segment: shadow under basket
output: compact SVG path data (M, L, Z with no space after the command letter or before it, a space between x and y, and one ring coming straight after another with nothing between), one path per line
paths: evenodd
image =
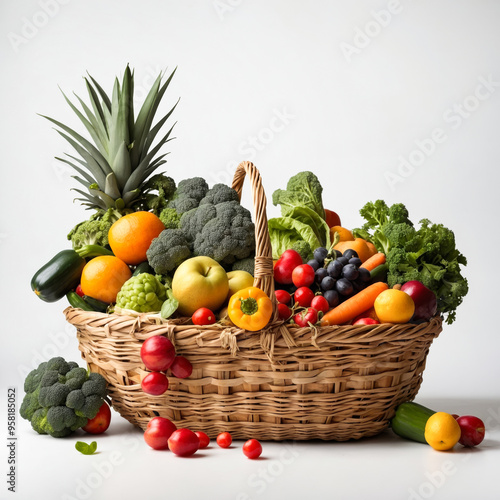
M165 320L146 314L134 316L91 312L69 307L64 311L67 321L76 327L80 351L91 370L101 373L106 379L113 408L133 424L145 429L151 417L161 416L172 420L177 426L205 432L213 438L222 431L229 431L234 439L285 440L306 440L315 439L343 441L376 435L388 427L398 405L415 397L419 389L429 348L443 328L440 316L421 324L391 324L302 328L279 321L276 309L269 325L263 331L251 332L232 326L219 325L197 326L188 323L188 318ZM155 335L164 335L172 341L178 354L186 357L194 367L191 376L180 380L167 373L171 385L162 396L150 396L142 391L140 382L147 373L140 357L143 340ZM265 210L266 201L258 171L253 164L244 161L236 171L233 186L240 195L244 177L250 178L253 196L256 243L255 285L274 298L272 257Z

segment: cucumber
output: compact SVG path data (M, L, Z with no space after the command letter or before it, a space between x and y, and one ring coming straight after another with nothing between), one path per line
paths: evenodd
M56 255L36 272L31 281L31 287L38 297L47 302L54 302L60 299L79 284L82 271L86 263L84 259L77 254L74 250L68 249L60 252Z
M388 264L386 263L380 265L376 267L370 272L371 280L372 283L382 281L387 281Z
M155 271L153 269L149 264L148 261L145 261L139 264L138 264L132 275L132 276L136 276L143 273L147 273L150 274L155 275Z
M86 311L94 311L94 309L81 297L75 292L71 291L66 294L67 299L71 306L75 308L79 308Z
M107 312L109 305L108 303L102 301L86 295L84 295L83 299L94 311L101 312Z
M396 415L391 421L392 430L398 435L405 438L423 443L428 443L425 439L425 426L430 416L437 412L413 402L406 402L401 404L400 404L396 410Z

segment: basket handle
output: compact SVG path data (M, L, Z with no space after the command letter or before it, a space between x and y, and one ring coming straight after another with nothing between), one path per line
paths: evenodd
M250 182L254 212L255 235L256 245L255 257L254 286L260 288L272 299L274 299L274 287L273 268L272 249L269 235L266 211L267 201L262 183L260 174L254 164L248 161L244 161L237 166L233 180L232 187L238 194L240 201L245 176Z

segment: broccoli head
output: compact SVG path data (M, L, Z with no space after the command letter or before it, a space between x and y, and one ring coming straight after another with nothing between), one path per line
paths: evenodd
M191 256L191 252L188 241L184 232L180 229L166 229L161 232L159 236L153 240L147 252L147 256L150 266L154 269L155 273L163 275L171 271L179 265L185 260Z
M176 209L179 214L181 214L198 207L199 203L206 195L209 189L207 182L202 177L195 177L180 181L176 191L167 206Z
M20 416L30 421L33 429L40 434L48 434L54 437L64 437L86 424L88 420L95 417L106 395L106 381L99 373L90 373L73 362L66 362L61 356L42 363L28 374L25 380L24 388L26 393L20 408Z
M175 208L164 208L161 212L159 216L160 219L164 225L166 229L175 229L179 228L180 224L180 216Z
M313 251L311 248L311 246L307 241L303 240L297 240L292 244L291 249L292 249L299 253L302 258L305 263L313 258Z
M190 226L187 232L192 235L196 233L193 244L193 252L194 256L204 255L212 258L223 265L231 264L238 260L248 257L255 251L255 244L254 225L252 221L250 212L236 201L227 201L214 205L209 204L201 205L196 210L196 216L189 218ZM184 228L184 220L181 218L181 227Z
M239 202L239 197L236 191L232 188L224 184L220 183L214 185L206 194L204 198L200 201L199 205L211 204L214 205L228 201L234 201Z
M255 272L255 258L253 257L248 257L243 259L234 262L231 269L234 271L237 270L242 270L247 272L253 276L254 276Z
M158 174L151 177L144 185L142 189L143 194L142 201L142 205L137 208L148 211L152 211L155 215L159 215L163 209L167 207L168 203L173 197L176 190L176 185L173 179L163 174Z

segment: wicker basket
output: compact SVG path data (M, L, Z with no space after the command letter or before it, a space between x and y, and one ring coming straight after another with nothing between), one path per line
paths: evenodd
M82 356L93 371L98 371L107 379L113 407L127 420L144 429L151 418L157 415L169 418L178 426L204 431L211 437L228 430L237 439L255 438L263 440L298 440L317 439L341 441L376 435L388 426L398 404L414 398L419 389L429 347L441 330L442 323L439 317L419 325L401 325L333 326L314 329L294 327L279 320L276 313L266 329L254 333L236 328L218 325L194 326L184 319L166 321L150 315L129 316L91 312L68 307L64 312L68 321L76 327ZM150 396L142 392L140 382L146 372L140 357L141 342L154 335L166 335L174 344L178 353L188 358L193 366L193 374L185 380L171 376L169 390L163 396ZM236 170L233 186L240 195L245 175L252 188L256 237L255 285L274 297L273 272L270 241L267 227L266 200L259 173L253 164L244 161Z

